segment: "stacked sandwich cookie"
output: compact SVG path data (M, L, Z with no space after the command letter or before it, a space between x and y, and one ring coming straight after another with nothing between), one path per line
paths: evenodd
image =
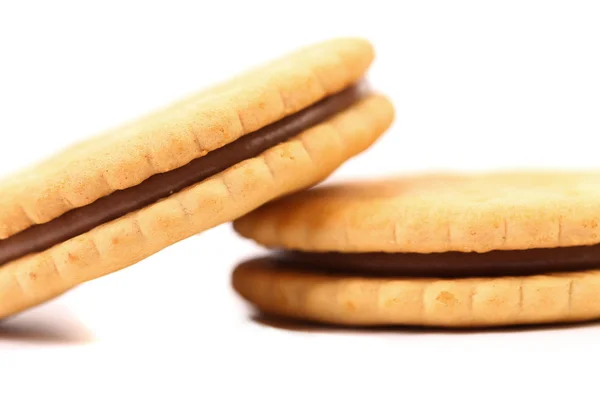
M554 172L529 171L468 174L460 175L428 174L322 186L274 201L237 220L234 225L238 233L272 250L272 255L243 262L233 273L233 285L237 292L264 313L322 323L359 326L398 325L453 327L477 327L569 322L594 320L600 318L600 173Z
M215 226L235 219L277 197L309 187L323 180L345 161L369 147L392 124L393 108L385 97L370 90L364 77L375 55L371 44L361 39L334 39L301 49L155 112L139 120L81 142L40 163L0 181L0 319L50 299L81 283L132 265L170 245Z

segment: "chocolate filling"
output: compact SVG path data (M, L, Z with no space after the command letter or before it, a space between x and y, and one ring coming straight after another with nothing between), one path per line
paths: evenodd
M363 275L371 275L421 277L437 277L446 278L450 277L505 276L515 276L562 272L569 272L600 268L600 245L585 246L548 248L521 250L498 250L482 253L450 252L421 254L417 253L347 253L327 252L321 253L290 251L277 252L274 258L288 265L296 265L303 268L312 268L331 273L355 273Z
M364 97L369 91L366 82L361 82L336 94L330 96L294 114L252 133L245 135L233 142L213 151L177 169L150 177L139 185L113 193L100 199L89 205L72 210L49 222L31 227L11 237L0 241L0 265L32 253L42 251L67 240L87 232L96 227L147 206L223 171L240 162L257 156L266 150L297 135L303 131L324 121L349 107Z

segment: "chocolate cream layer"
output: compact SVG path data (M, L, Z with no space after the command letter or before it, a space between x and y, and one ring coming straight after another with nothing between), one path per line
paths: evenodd
M318 253L294 251L286 251L276 252L273 257L283 265L312 269L332 273L345 273L367 275L456 278L486 276L516 276L579 271L600 268L600 245L546 248L522 250L498 250L482 253L468 252L414 253L350 253L328 252Z
M243 136L235 141L192 161L183 167L164 173L155 175L136 186L115 192L96 201L89 205L72 210L47 223L36 225L11 237L0 241L0 265L12 261L29 254L39 252L89 231L96 227L121 217L129 213L143 208L219 173L243 161L257 156L268 149L296 136L303 131L321 123L351 106L368 95L370 91L366 82L362 81L336 94L330 96L296 113L252 133Z

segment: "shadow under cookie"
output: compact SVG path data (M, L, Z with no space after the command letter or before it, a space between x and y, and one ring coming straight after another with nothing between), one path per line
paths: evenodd
M538 331L550 331L582 328L592 328L600 326L600 321L591 321L567 323L554 323L506 326L494 326L482 328L461 327L427 327L412 325L355 326L341 326L332 324L313 322L259 312L255 312L250 317L251 321L262 326L293 332L306 333L337 334L353 334L351 333L374 335L397 334L406 335L449 334L485 334L504 333L508 334Z
M32 310L12 318L8 318L0 321L0 348L13 348L20 345L79 345L94 342L94 337L91 331L65 306L56 302Z

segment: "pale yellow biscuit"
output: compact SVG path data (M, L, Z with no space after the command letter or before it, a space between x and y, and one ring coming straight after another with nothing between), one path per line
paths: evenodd
M240 295L265 313L308 321L349 326L368 326L401 325L445 327L482 327L589 321L600 318L600 271L517 277L447 279L419 279L363 277L350 275L330 275L309 270L283 268L272 259L260 258L245 262L235 269L232 280L234 288Z
M371 145L390 125L394 114L392 106L386 98L379 95L372 95L325 122L305 131L295 138L269 149L259 156L240 163L206 180L145 208L103 225L45 251L25 257L0 267L0 319L52 298L78 284L113 272L133 264L179 241L204 230L236 218L274 198L313 185L324 179L342 163Z
M115 191L135 186L155 174L172 170L227 144L244 135L290 115L352 84L363 76L374 57L372 46L366 40L349 38L332 40L302 49L188 98L138 120L75 145L58 154L19 173L0 180L0 239L5 239L33 225L47 222L74 208L85 206Z
M320 187L270 203L235 221L235 228L240 234L270 248L281 248L305 251L374 252L402 252L423 253L457 251L464 252L485 252L493 250L515 250L600 244L600 172L554 172L532 171L467 174L433 174L418 176L402 176L370 182L357 182Z

